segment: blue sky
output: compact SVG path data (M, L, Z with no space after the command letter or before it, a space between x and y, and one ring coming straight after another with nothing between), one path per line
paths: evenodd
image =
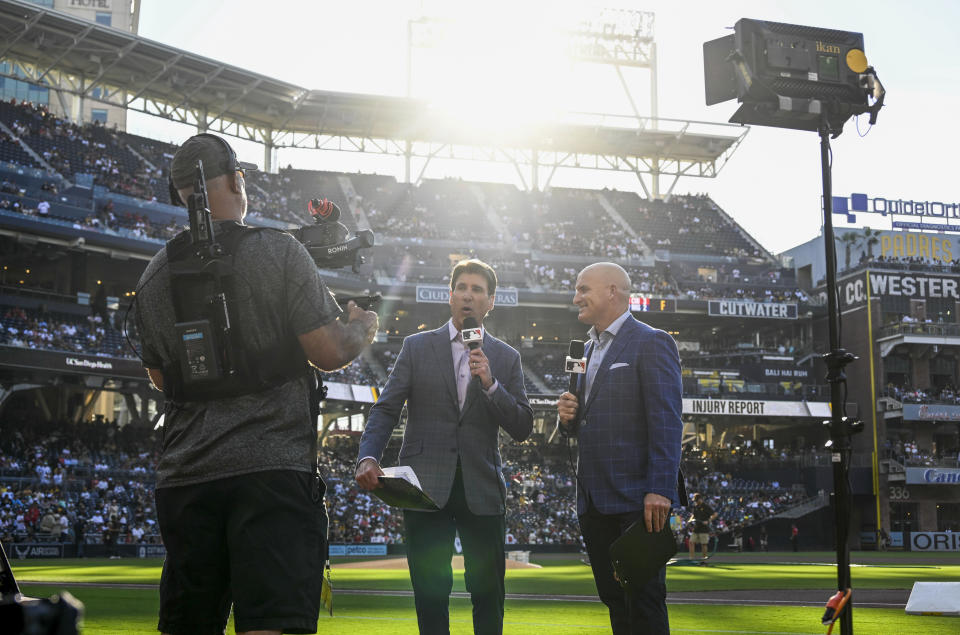
M493 1L481 3L398 0L227 2L172 0L143 0L140 24L141 36L310 88L402 95L406 85L406 25L409 18L425 15L453 15L474 24L477 46L456 61L462 73L451 72L451 62L419 51L415 60L415 89L422 95L470 107L469 90L495 80L483 72L492 68L504 84L492 94L504 96L491 106L526 118L555 108L624 114L630 109L612 70L594 66L571 67L537 55L520 60L498 45L496 33L506 30L517 41L532 39L548 24L584 7L638 8L655 12L659 68L659 113L661 117L725 122L735 110L735 102L706 107L703 96L702 42L722 36L741 16L863 32L868 61L876 68L889 94L877 126L861 138L852 119L834 145L834 194L861 192L874 196L960 202L953 155L960 139L952 115L960 110L960 94L953 42L960 19L960 2L833 2L819 1L635 2ZM707 192L768 249L778 252L818 235L821 224L819 138L813 133L754 127L738 151L716 179L681 179L674 192ZM299 167L401 174L399 159L379 160L354 155L293 152L279 155L279 164ZM556 174L553 185L639 190L634 175L573 171ZM449 162L433 164L427 176L447 176L516 182L515 168ZM131 115L129 129L179 143L192 131L160 126L153 118ZM640 72L625 75L639 104L647 104L648 75ZM262 149L236 144L243 157L262 163ZM532 95L520 105L511 96L530 87Z

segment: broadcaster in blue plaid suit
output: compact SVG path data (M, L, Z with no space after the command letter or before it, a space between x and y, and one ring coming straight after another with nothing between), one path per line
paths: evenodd
M578 321L590 325L587 372L579 378L576 394L565 392L558 402L559 421L564 430L578 437L577 512L600 600L608 607L613 634L669 634L669 624L666 604L665 567L638 592L627 594L614 577L608 547L634 522L643 518L649 531L659 531L668 521L672 503L678 503L677 478L681 452L682 383L678 350L672 337L635 319L629 312L630 278L623 268L613 263L596 263L583 269L577 278L573 303L579 308Z
M449 633L449 598L453 583L451 561L456 533L460 536L464 558L464 581L472 600L474 633L478 635L499 635L503 629L504 603L506 492L499 446L502 431L521 443L532 431L532 410L525 395L520 353L482 328L484 319L494 306L497 281L495 270L477 259L457 262L451 273L449 304L452 318L439 329L417 333L406 338L382 393L370 412L359 447L356 481L368 491L379 487L380 461L405 402L409 411L398 462L414 469L423 488L441 509L436 512L404 510L404 536L420 634L441 635ZM482 345L471 350L462 335L466 318L473 318L482 330Z

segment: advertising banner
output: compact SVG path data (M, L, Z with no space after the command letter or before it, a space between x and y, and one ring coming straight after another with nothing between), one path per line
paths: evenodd
M942 421L951 422L960 421L960 406L949 405L945 404L903 404L903 419L906 421Z
M909 538L910 542L909 551L960 551L960 532L911 532Z
M747 318L782 319L797 319L797 303L766 303L743 300L709 300L708 305L708 314L712 316Z
M63 545L56 543L14 543L7 545L7 554L12 559L28 559L51 558L59 558L63 556Z
M329 555L332 557L336 556L340 557L345 556L387 556L387 546L384 544L351 544L347 545L341 544L331 544L329 547Z
M416 285L416 301L419 303L427 303L448 304L450 291L449 287L445 285L423 284ZM518 290L515 288L508 288L498 287L495 293L495 305L501 307L518 305Z
M906 484L933 485L952 485L960 491L960 468L936 467L906 467Z
M683 414L750 416L812 417L830 418L830 403L822 402L744 400L732 399L705 399L683 398Z

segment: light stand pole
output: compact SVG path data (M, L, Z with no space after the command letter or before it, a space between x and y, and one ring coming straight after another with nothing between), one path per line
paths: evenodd
M844 368L857 358L840 347L840 317L837 304L836 273L836 253L832 220L832 191L830 139L831 129L825 114L819 129L821 144L821 163L823 188L824 230L828 319L829 352L822 356L827 368L827 378L831 393L831 419L824 422L830 428L830 440L827 444L831 452L833 471L836 552L837 556L837 582L839 591L846 592L851 586L848 538L849 534L851 501L848 475L851 452L851 435L862 430L863 426L861 421L844 417L844 386L846 379ZM852 596L839 616L841 635L853 635Z

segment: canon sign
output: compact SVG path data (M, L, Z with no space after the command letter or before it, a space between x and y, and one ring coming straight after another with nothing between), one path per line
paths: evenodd
M960 468L937 468L915 467L906 467L906 484L915 484L960 485Z

